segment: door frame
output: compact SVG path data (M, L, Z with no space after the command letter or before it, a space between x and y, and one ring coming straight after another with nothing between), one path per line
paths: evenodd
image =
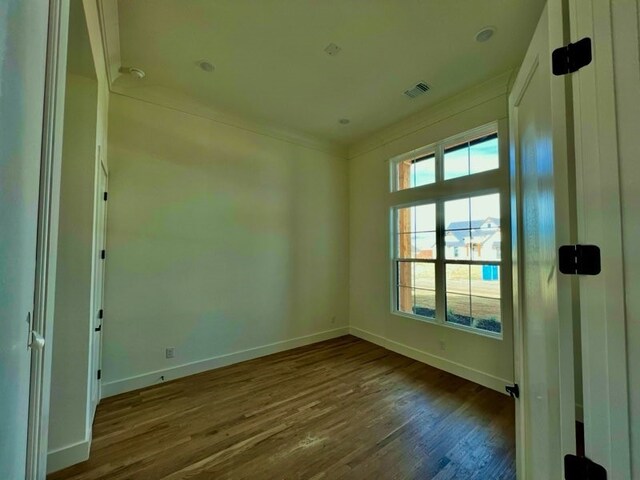
M578 243L599 245L601 249L602 274L595 276L579 277L581 317L581 336L584 408L585 456L606 468L609 478L631 478L631 460L629 414L624 268L617 118L614 71L612 8L611 0L570 0L570 26L572 43L583 37L591 37L594 55L592 63L571 75L575 125L576 176L578 234Z
M96 371L101 368L102 360L102 340L104 332L104 317L100 322L102 329L97 341L94 329L99 310L104 308L104 286L106 259L100 259L100 251L106 248L106 229L108 202L103 196L108 190L108 169L103 157L104 153L102 146L98 144L96 159L94 198L93 247L92 277L91 288L91 309L92 319L90 327L90 355L89 382L90 388L89 397L87 425L92 425L97 405L101 399L101 380L97 378ZM93 399L94 388L96 395L95 404ZM97 295L98 282L100 284L99 295ZM100 180L104 176L104 185ZM97 358L97 362L93 361Z
M573 328L573 319L576 314L573 303L570 299L574 298L575 282L570 278L559 276L556 280L556 292L566 300L558 303L558 321L547 328L556 328L556 339L561 339L563 347L556 352L557 356L547 354L547 360L556 366L554 374L554 392L550 392L550 399L555 394L558 401L555 405L561 435L555 447L559 449L553 463L553 468L561 473L563 468L562 455L568 453L575 453L576 444L575 431L575 410ZM558 195L555 199L555 243L573 242L575 234L575 209L572 195L571 130L569 81L564 78L552 77L549 64L551 104L552 148L551 154L554 160L554 183L566 186L564 195ZM510 143L510 167L512 207L512 240L514 340L514 373L516 383L523 386L527 369L526 360L527 339L524 332L521 292L523 286L522 255L524 251L524 242L521 231L522 199L520 168L516 151L519 144L517 137L517 118L512 117L512 103L509 99ZM533 419L527 417L527 405L532 399L525 385L516 404L516 463L517 477L522 479L537 478L535 468L531 463L526 433L527 424ZM568 36L568 13L564 0L548 0L540 19L545 15L548 26L548 46L550 50L565 43ZM522 67L529 60L532 69L521 82L526 85L539 60L524 58ZM519 85L513 84L510 90L510 97ZM549 275L558 275L557 267Z
M58 225L65 93L69 7L69 0L49 0L49 8L45 88L43 98L44 107L39 195L35 287L34 300L33 330L44 338L44 349L31 348L32 360L30 382L27 455L26 460L26 479L43 479L46 474L53 332L58 235Z

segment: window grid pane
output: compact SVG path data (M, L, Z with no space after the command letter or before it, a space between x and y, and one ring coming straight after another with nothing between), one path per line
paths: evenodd
M499 265L491 264L476 264L472 263L460 264L448 264L446 266L446 284L447 322L474 328L488 332L501 333L502 329L501 310L500 269Z
M496 169L499 167L499 150L497 132L474 139L459 141L450 145L445 146L443 159L444 169L444 179L448 180L461 177Z
M397 191L428 185L436 182L436 157L434 152L414 158L395 162L394 169L394 174L395 178L394 185L394 190Z
M499 194L473 196L461 199L445 201L445 258L459 260L497 260L501 259L500 212L500 197Z
M397 295L397 302L396 307L398 311L412 314L432 319L435 319L436 306L435 269L435 264L432 262L424 262L408 260L396 260L396 274L395 287Z
M396 250L395 257L401 259L432 259L436 258L436 233L435 229L436 225L435 203L429 203L414 206L397 208L395 216L396 228Z

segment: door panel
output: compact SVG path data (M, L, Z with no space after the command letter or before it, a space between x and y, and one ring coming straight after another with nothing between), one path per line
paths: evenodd
M559 245L570 242L571 213L567 172L566 124L563 80L552 76L550 70L550 6L544 10L509 99L512 143L512 179L516 232L516 290L517 343L521 346L516 367L516 377L523 390L517 413L520 423L518 454L519 478L543 479L562 478L564 454L575 453L575 403L574 399L571 280L558 275L556 253Z
M48 12L48 3L40 0L9 0L0 5L0 413L0 478L24 479L27 441L30 369L30 352L27 346L30 333L27 317L33 313L40 169Z

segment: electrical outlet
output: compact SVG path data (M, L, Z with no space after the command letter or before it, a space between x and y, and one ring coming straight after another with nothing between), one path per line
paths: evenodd
M335 324L336 322L336 316L332 316L331 320L331 324Z
M167 347L165 351L165 353L166 359L170 359L175 357L175 347Z

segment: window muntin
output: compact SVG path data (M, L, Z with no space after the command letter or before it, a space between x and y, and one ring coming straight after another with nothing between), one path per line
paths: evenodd
M436 234L435 211L435 204L432 203L396 209L396 219L397 223L396 232L396 258L403 259L431 259L436 257Z
M500 228L500 197L498 193L489 195L470 197L445 202L445 255L447 259L499 260L501 243Z
M480 177L478 182L448 183L453 179L500 168L497 125L493 125L415 151L392 160L392 189L402 190L419 186L420 181L410 180L398 182L398 165L405 161L411 175L411 161L426 156L432 158L435 175L424 188L408 197L414 201L410 206L393 207L394 231L393 267L394 277L393 310L401 314L500 337L502 333L503 284L501 265L503 254L501 227L501 220L506 212L501 212L501 196L508 193L500 190L504 182L498 173Z

